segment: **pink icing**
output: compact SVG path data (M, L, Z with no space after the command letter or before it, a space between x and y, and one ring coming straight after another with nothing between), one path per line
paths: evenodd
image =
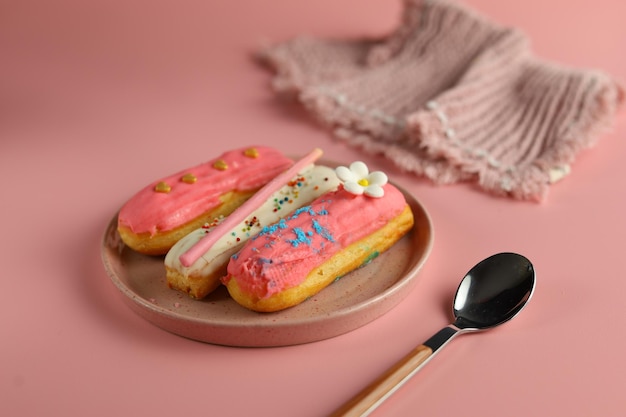
M384 188L384 198L373 198L362 195L356 196L341 188L337 191L325 194L317 199L310 205L297 210L287 218L263 229L258 236L248 241L239 253L232 257L228 266L228 274L224 279L225 284L231 279L235 279L242 290L261 298L265 298L302 283L312 269L320 265L340 250L372 233L400 214L407 204L400 190L388 183Z
M256 157L246 156L245 152L249 147L229 151L219 157L197 166L190 168L154 182L142 189L123 206L118 216L118 224L129 229L135 233L149 233L153 235L159 231L169 231L186 223L221 204L219 197L230 190L247 191L258 189L292 165L293 161L275 149L261 146L253 146L259 152ZM166 193L154 191L158 182L165 182L172 188ZM197 178L196 183L185 183L181 178L187 174L191 174ZM222 159L229 168L222 170L218 169L213 164Z
M183 266L189 267L195 262L207 251L228 231L244 220L253 212L266 202L268 198L286 184L293 177L297 175L299 171L316 161L322 155L322 151L317 148L299 160L287 170L268 183L247 201L213 229L212 233L208 234L180 257L180 261Z

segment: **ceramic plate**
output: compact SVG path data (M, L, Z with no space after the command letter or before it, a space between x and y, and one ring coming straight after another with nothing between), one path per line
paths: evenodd
M411 194L402 190L414 214L415 224L411 231L387 251L366 265L341 278L315 296L296 306L276 313L257 313L243 308L231 299L225 287L221 287L200 302L167 287L163 262L164 257L145 256L135 252L124 245L116 229L117 216L112 219L103 236L101 254L105 268L112 281L121 292L125 301L135 313L157 326L178 335L199 341L230 346L253 347L283 346L313 342L340 335L358 328L383 315L403 300L415 284L417 275L428 257L433 243L433 231L429 216L424 208Z

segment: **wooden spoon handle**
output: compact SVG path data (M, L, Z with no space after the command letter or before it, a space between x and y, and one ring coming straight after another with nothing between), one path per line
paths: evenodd
M432 349L425 345L419 345L403 358L349 401L333 413L330 417L359 417L364 416L367 411L390 395L406 381L421 364L425 362L433 353Z

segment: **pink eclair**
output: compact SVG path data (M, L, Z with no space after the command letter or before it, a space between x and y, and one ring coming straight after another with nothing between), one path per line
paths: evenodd
M258 235L249 240L238 253L232 256L227 268L227 274L222 280L234 300L246 308L261 312L273 312L294 306L314 295L342 276L359 267L389 248L413 227L413 214L402 193L385 179L368 194L368 173L366 168L355 170L363 172L362 178L351 178L336 191L324 194L310 204L299 209L289 216L272 225L263 228ZM342 181L347 175L338 168L337 173Z
M275 149L261 146L253 146L229 151L212 160L151 183L131 198L121 209L118 216L118 231L125 244L134 250L144 254L155 255L165 254L176 242L189 233L215 218L228 215L242 204L263 186L292 165L293 161Z

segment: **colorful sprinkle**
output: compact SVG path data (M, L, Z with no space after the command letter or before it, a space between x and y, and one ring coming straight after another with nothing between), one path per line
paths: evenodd
M302 229L296 227L292 229L292 230L296 236L296 239L287 239L286 241L292 244L293 247L297 247L302 243L308 245L310 245L312 241Z
M331 233L327 229L320 225L318 221L314 219L312 221L312 226L315 232L327 240L334 243L334 239Z
M369 263L377 257L379 256L379 252L377 251L373 251L373 252L369 254L365 260L364 259L363 265L365 265Z

